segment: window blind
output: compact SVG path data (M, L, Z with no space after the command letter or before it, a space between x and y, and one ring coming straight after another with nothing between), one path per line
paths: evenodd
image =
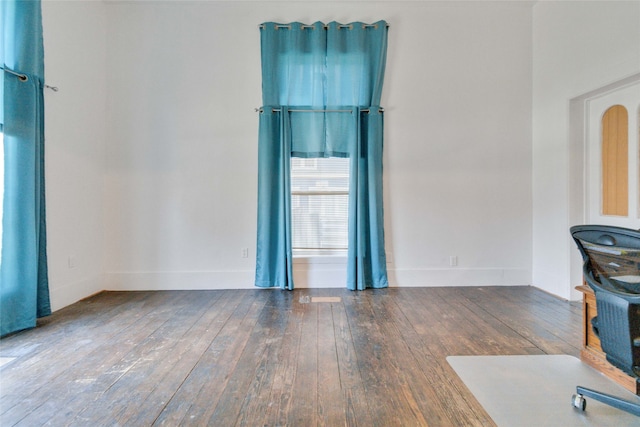
M292 222L292 249L297 250L346 250L348 246L348 212L349 190L349 158L291 158L291 200Z

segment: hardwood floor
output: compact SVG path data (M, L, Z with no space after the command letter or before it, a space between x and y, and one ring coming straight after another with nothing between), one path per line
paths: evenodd
M39 327L0 340L0 358L16 358L0 367L0 425L5 426L73 425L82 426L146 426L155 425L276 426L345 425L384 426L490 426L494 424L444 359L449 355L567 354L579 357L581 305L562 301L532 287L468 287L460 288L396 288L355 292L338 289L187 291L131 292L104 292L59 311L41 321ZM340 297L340 302L316 302L319 297Z

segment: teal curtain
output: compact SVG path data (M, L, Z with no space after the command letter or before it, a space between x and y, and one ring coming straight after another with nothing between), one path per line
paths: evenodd
M36 326L36 318L51 314L48 285L46 248L44 165L44 117L43 94L44 62L41 5L39 0L26 1L4 0L0 2L0 54L3 69L0 73L3 100L0 117L4 141L4 196L2 202L2 249L0 255L0 335Z
M387 23L381 20L374 24L353 23L347 24L317 22L311 25L298 23L280 24L269 22L261 25L261 45L263 104L259 125L258 206L258 226L255 286L293 289L289 166L291 157L342 157L350 159L349 219L347 268L347 288L353 290L388 287L385 248L382 191L383 114L380 105L387 50Z

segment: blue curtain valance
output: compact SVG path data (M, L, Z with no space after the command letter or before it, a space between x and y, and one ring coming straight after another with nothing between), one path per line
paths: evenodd
M342 105L366 107L380 104L386 59L386 52L388 25L384 20L371 24L357 22L343 24L332 22L325 24L318 22L308 26L298 22L283 24L269 22L261 24L261 42L263 105L276 105L325 107Z

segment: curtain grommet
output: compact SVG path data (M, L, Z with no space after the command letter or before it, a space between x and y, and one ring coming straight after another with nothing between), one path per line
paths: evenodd
M19 75L18 78L21 82L25 82L28 81L28 76L26 75Z

